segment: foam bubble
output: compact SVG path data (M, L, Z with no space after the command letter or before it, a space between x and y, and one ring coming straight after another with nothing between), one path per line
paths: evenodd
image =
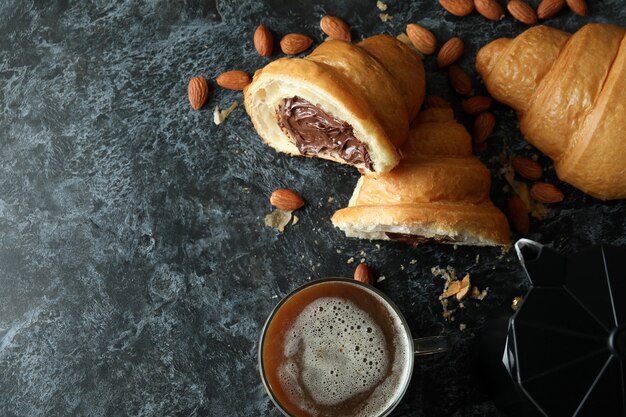
M408 350L406 339L394 340L395 358L390 364L390 352L386 351L387 342L382 329L370 315L349 300L333 297L324 297L316 300L306 307L287 331L283 351L285 359L279 372L281 384L293 402L298 404L312 415L319 414L319 406L336 406L359 394L369 393L368 398L362 404L360 415L378 414L388 407L389 403L395 396L395 391L404 379L408 370L407 362ZM397 319L396 328L402 326ZM312 401L306 400L307 395Z

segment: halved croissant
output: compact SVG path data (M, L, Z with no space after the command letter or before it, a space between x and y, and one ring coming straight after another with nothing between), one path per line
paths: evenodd
M454 121L451 109L433 108L420 113L407 141L401 149L402 161L393 171L381 176L362 176L358 182L348 207L337 211L332 218L333 224L343 230L347 236L371 239L395 239L414 245L431 242L484 246L491 245L509 246L510 242L509 228L505 215L490 202L490 172L472 153L471 138L462 125Z
M364 40L356 45L337 40L326 41L305 58L285 58L276 60L255 73L253 82L245 88L245 107L257 131L265 142L279 151L294 155L314 156L356 166L366 174L387 172L397 165L400 158L397 150L407 138L410 121L415 117L424 98L425 86L424 68L420 56L392 36L378 35Z
M497 39L481 49L476 58L476 67L491 95L496 99L514 108L517 112L521 131L528 141L554 160L556 171L560 179L599 199L626 199L626 50L625 29L607 24L588 24L572 35L546 26L535 26L513 39Z

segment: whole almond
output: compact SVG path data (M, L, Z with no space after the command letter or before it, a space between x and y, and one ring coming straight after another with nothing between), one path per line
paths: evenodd
M342 40L349 42L351 42L350 28L343 20L335 16L326 15L321 19L320 23L320 27L324 33L328 36L333 39Z
M281 50L286 54L292 55L301 53L308 49L313 43L313 40L309 37L302 34L293 33L285 35L280 42Z
M476 144L480 144L484 143L491 134L495 126L495 116L490 112L484 112L479 114L474 123L473 134L473 139Z
M542 177L543 171L542 166L536 161L532 159L524 157L516 156L511 157L511 164L516 173L522 177L530 180L535 181Z
M233 71L228 71L223 73L217 77L216 82L218 85L224 88L234 90L242 90L246 86L252 81L250 76L244 71L235 70Z
M204 77L200 76L196 76L191 78L188 84L188 96L190 104L193 109L198 110L203 107L208 98L208 82Z
M563 201L564 195L562 191L552 184L544 182L537 182L531 186L530 193L531 197L537 201L541 203L557 203Z
M304 205L304 201L300 195L296 192L292 190L288 189L277 189L271 194L270 199L271 204L279 209L291 211L296 210L300 208Z
M473 88L471 79L467 73L462 69L455 65L454 65L449 68L448 73L451 84L454 90L458 93L462 95L466 96L471 94Z
M530 226L529 222L529 218L528 209L525 203L519 196L515 195L508 200L507 205L507 210L509 219L512 224L514 229L521 234L525 235L529 233Z
M452 107L450 103L446 100L443 98L439 96L427 96L424 102L424 107L427 108L450 108Z
M361 282L369 284L373 284L373 275L370 269L365 263L360 263L355 270L354 275L354 279Z
M538 6L537 11L537 15L539 19L546 19L550 18L554 16L563 8L565 4L565 0L543 0Z
M253 39L255 48L260 55L266 57L271 56L273 49L273 37L269 29L267 29L264 25L260 25L256 28Z
M465 112L470 115L476 115L481 113L489 109L493 102L492 98L484 96L475 96L462 101L462 107Z
M435 53L437 43L435 35L429 30L417 24L411 23L406 26L406 33L414 47L423 54L428 55Z
M576 14L582 16L586 16L588 12L587 4L585 0L566 0L566 2L570 9Z
M450 65L457 61L462 55L464 51L464 43L461 39L457 37L453 37L446 42L441 48L438 54L437 61L438 67L442 68Z
M495 0L474 0L475 7L479 14L488 19L496 21L504 19L504 11L501 5Z
M474 4L473 0L439 0L440 5L446 10L450 13L456 16L462 17L471 14L474 9Z
M507 6L508 10L515 19L519 21L528 25L535 25L537 22L537 16L533 8L522 0L510 0Z

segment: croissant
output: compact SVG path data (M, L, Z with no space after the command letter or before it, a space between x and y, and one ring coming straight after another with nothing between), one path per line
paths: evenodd
M414 246L432 242L481 246L496 245L507 246L511 243L508 223L502 212L493 205L489 197L490 183L490 172L472 153L471 137L462 125L455 121L451 109L433 108L420 113L401 152L403 158L399 165L389 173L378 176L361 176L347 208L339 209L332 217L333 224L345 232L347 236L369 239L399 240Z
M476 56L476 67L491 95L496 99L514 108L518 114L520 129L528 141L554 160L556 172L560 179L599 199L626 199L626 50L625 29L607 24L588 24L572 35L546 26L535 26L513 39L498 39L483 47Z
M277 150L289 154L323 158L358 167L364 174L383 173L392 169L401 160L397 150L407 138L410 122L418 112L425 94L424 68L420 57L400 41L388 35L377 35L355 45L341 40L327 40L305 58L285 58L276 60L256 72L252 82L244 90L246 110L263 141Z

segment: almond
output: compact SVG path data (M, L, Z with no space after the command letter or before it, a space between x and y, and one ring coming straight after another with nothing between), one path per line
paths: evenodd
M510 0L507 6L508 10L515 19L519 21L528 25L533 25L537 23L537 16L533 8L523 1L521 0Z
M204 77L200 76L196 76L191 78L188 85L188 96L191 107L195 110L198 110L203 107L208 98L208 82Z
M484 143L486 139L490 136L494 128L495 124L495 116L490 112L484 112L479 114L474 123L473 134L473 139L476 144L480 144Z
M432 54L435 52L437 43L435 35L429 30L417 24L411 23L406 26L406 33L414 47L420 52L426 55Z
M453 37L446 42L441 48L438 55L437 60L438 67L442 68L450 65L457 61L462 55L464 50L464 43L461 39L457 37Z
M474 4L473 0L439 0L440 5L446 10L450 13L456 16L462 17L471 14L474 9Z
M564 195L562 191L552 184L544 182L538 182L533 184L530 190L530 194L532 198L541 203L557 203L563 201Z
M554 16L563 8L565 4L565 0L543 0L538 6L537 11L537 15L539 19L546 19L550 18Z
M313 40L309 37L302 34L293 33L285 35L280 42L281 50L286 54L292 55L301 53L308 49L313 43Z
M292 190L286 189L277 189L271 194L270 199L271 204L279 209L284 210L291 211L296 210L300 208L304 205L304 201L300 195L296 192Z
M488 19L496 21L504 19L504 11L501 5L495 0L474 0L475 7L479 14Z
M566 0L566 2L570 9L576 14L582 16L586 16L588 12L588 10L587 5L585 0Z
M254 44L255 48L260 55L266 57L271 56L273 49L273 37L269 29L268 29L263 25L259 25L255 31L253 39Z
M332 39L343 40L351 43L350 27L340 18L334 16L326 15L321 19L320 23L320 27L323 32Z
M538 162L526 157L515 156L511 158L511 164L516 173L522 177L530 180L535 181L541 178L543 172L543 168Z
M523 201L519 196L515 195L508 200L507 205L508 217L512 224L514 229L519 233L525 235L529 233L530 226L529 223L528 209Z
M234 71L228 71L223 73L217 77L216 81L218 85L224 88L234 90L241 90L251 82L251 77L247 73L243 71L236 70Z
M424 102L424 107L427 108L450 108L452 107L450 103L446 100L443 98L439 96L427 96Z
M361 282L369 284L373 284L373 275L370 269L365 263L360 263L355 270L354 275L354 279Z
M456 65L452 65L449 69L448 75L452 86L455 91L460 94L466 96L471 94L473 88L471 79L467 73L462 69Z
M489 97L483 96L475 96L462 101L462 107L465 112L470 115L476 115L481 113L489 109L494 100Z

